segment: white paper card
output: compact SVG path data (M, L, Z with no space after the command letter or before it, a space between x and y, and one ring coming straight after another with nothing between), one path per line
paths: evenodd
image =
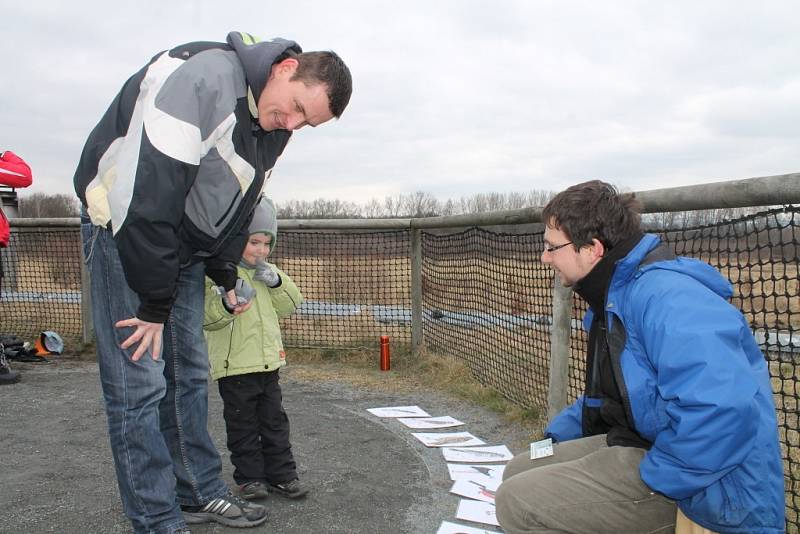
M389 418L416 417L431 417L430 415L418 406L399 406L395 407L384 407L367 409L367 411L378 417Z
M464 423L450 416L441 416L443 417L421 418L399 418L398 421L408 427L416 429L428 429L452 427L463 425Z
M547 438L530 444L530 457L532 460L550 456L554 455L552 440L551 438Z
M412 433L413 436L429 447L448 447L459 446L466 447L476 445L485 445L485 442L468 432L450 432L448 433Z
M499 523L496 518L495 506L489 503L467 499L461 499L457 510L456 517L458 519L492 525L499 526Z
M452 464L448 463L447 465L451 480L455 480L465 478L470 478L477 474L483 475L495 480L502 481L502 476L505 469L505 465L487 465L465 464Z
M481 529L453 523L444 520L436 534L501 534L497 532Z
M450 462L482 463L489 462L503 462L511 460L513 456L509 449L503 444L498 446L476 447L459 448L461 447L448 447L443 449L444 459Z
M494 504L496 492L500 484L491 479L482 475L476 475L475 479L462 479L456 480L450 490L451 493L465 497Z

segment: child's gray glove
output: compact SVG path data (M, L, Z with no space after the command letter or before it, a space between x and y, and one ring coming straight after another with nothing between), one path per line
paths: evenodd
M246 304L251 301L256 294L256 290L248 284L245 280L238 278L235 285L234 290L237 302L236 301L236 306L240 306ZM228 301L226 292L222 286L218 286L217 289L221 297L224 307L229 313L233 313L234 309Z
M257 261L255 270L254 279L264 282L268 287L273 288L278 287L281 283L281 278L265 261Z

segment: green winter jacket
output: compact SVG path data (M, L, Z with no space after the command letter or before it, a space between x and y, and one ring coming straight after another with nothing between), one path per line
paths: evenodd
M278 319L289 316L302 302L303 298L298 288L290 278L273 264L268 264L280 275L281 283L277 288L269 288L265 283L253 279L254 269L245 268L240 264L237 269L239 278L246 280L257 292L251 307L245 312L237 316L230 314L225 308L213 282L207 276L206 283L205 316L204 327L211 367L211 375L214 380L224 377L259 372L269 372L277 370L286 363Z

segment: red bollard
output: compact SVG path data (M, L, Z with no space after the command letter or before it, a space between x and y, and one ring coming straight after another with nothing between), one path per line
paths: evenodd
M380 371L389 371L391 366L390 361L390 357L389 336L380 336Z

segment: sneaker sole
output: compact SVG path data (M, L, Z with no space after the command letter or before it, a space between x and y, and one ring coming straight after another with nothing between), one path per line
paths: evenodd
M264 490L250 493L250 492L240 494L240 497L246 500L260 500L268 498L268 492L266 489Z
M227 526L234 528L248 528L258 526L266 522L269 516L268 514L257 520L248 520L244 518L229 518L212 513L192 512L183 512L184 519L187 524L199 524L215 522Z

